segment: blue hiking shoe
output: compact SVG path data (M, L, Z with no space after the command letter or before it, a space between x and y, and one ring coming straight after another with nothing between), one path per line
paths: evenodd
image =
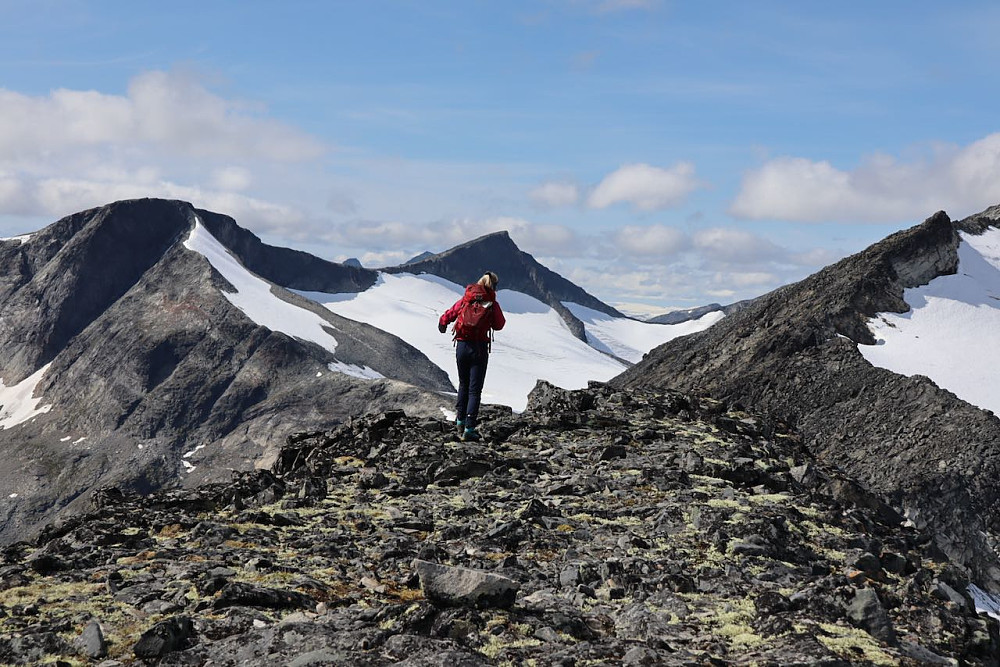
M455 422L458 434L460 437L464 434L465 428L465 422L461 419L457 419Z
M478 431L473 427L471 428L465 428L463 433L461 437L462 441L479 441L483 438Z

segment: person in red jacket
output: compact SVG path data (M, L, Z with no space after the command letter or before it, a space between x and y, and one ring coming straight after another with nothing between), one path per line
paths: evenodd
M487 368L493 331L502 329L505 324L505 316L496 300L497 274L488 270L476 283L468 286L463 296L439 318L438 329L443 334L450 323L455 322L454 333L459 384L456 406L457 417L456 422L462 440L479 440L481 437L476 428L481 396Z

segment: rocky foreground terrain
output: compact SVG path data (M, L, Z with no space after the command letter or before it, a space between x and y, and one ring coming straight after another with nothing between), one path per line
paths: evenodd
M231 483L138 498L108 489L95 495L95 511L50 525L35 542L9 545L0 560L0 663L212 665L729 665L995 665L1000 647L997 621L975 613L965 572L886 505L829 465L811 459L795 432L746 408L666 391L619 391L600 384L572 393L540 384L525 414L489 412L482 443L460 443L446 422L391 412L359 418L332 431L291 437L271 471L238 474Z

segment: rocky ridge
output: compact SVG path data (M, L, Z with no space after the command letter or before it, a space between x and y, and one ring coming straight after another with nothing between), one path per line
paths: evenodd
M672 341L650 352L644 360L613 381L618 386L704 391L718 399L749 404L794 423L816 458L840 466L922 528L933 533L941 549L973 570L978 582L1000 593L1000 565L995 548L1000 532L1000 418L963 401L923 376L905 377L867 363L857 346L876 343L866 322L880 312L907 312L903 291L957 270L959 230L975 233L997 224L996 207L956 223L941 211L919 225L896 234L801 281L763 296L704 332Z
M995 665L1000 644L997 621L976 614L966 590L970 573L936 548L931 535L904 524L900 515L831 464L812 458L797 433L745 406L665 390L617 390L603 384L570 393L539 383L524 414L487 409L483 443L459 442L447 422L389 412L358 418L334 429L291 436L270 470L236 474L231 482L139 498L110 488L96 495L94 511L52 524L33 543L21 542L0 551L0 661L11 664L61 660L67 664L252 665L758 665Z

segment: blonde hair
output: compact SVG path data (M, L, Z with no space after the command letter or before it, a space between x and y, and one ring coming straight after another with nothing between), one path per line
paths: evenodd
M499 280L497 274L491 271L487 271L477 282L479 285L487 287L491 289L495 289L498 284Z

